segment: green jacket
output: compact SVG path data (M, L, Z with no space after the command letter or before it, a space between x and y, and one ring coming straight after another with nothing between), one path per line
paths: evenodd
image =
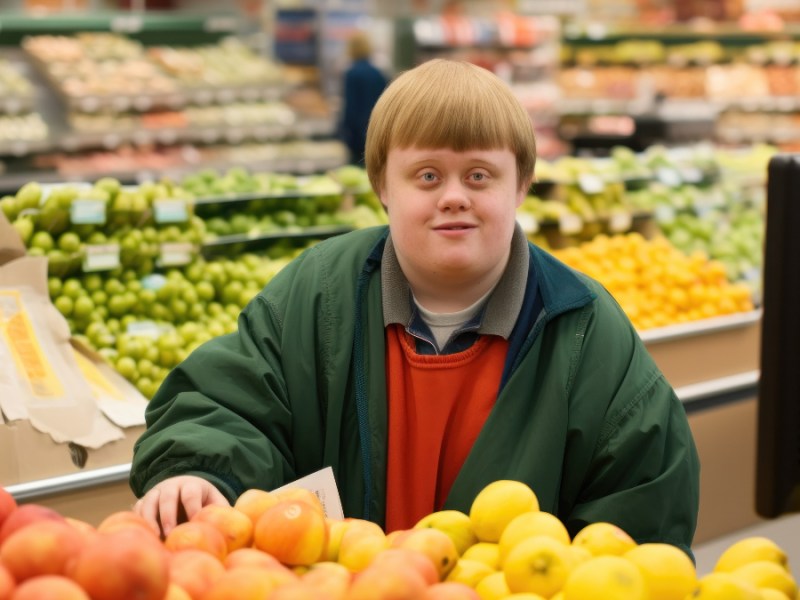
M376 227L333 238L317 244L284 268L241 313L238 333L217 338L197 349L170 374L147 408L147 429L135 446L130 485L138 496L168 476L193 473L211 480L232 500L248 488L271 489L329 465L334 469L345 515L369 519L383 526L385 517L387 409L380 267L386 227ZM536 493L542 509L558 516L573 535L589 522L608 521L619 525L639 542L669 542L689 552L696 524L699 496L699 463L684 409L619 306L600 285L568 268L545 252L530 244L529 289L537 314L519 315L525 329L512 349L496 404L452 488L445 507L468 512L476 493L495 479L524 480Z

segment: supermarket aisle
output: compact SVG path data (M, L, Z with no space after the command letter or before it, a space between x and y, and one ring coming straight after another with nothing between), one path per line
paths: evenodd
M696 559L698 573L702 575L712 571L716 561L724 550L733 543L744 538L754 536L764 536L774 541L785 550L789 558L789 564L795 577L800 577L800 514L795 514L782 517L778 519L765 521L725 536L695 546L694 551Z

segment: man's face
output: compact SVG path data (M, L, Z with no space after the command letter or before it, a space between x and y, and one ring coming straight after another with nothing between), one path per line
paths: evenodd
M504 269L509 255L517 208L524 198L527 190L518 184L515 155L508 149L456 151L447 148L423 149L413 147L390 150L387 156L384 183L380 196L388 212L392 237L401 267L412 286L470 286L479 281L497 282Z

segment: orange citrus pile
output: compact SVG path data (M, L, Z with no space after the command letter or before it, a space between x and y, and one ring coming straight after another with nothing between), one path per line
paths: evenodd
M724 265L718 261L710 260L703 253L683 254L665 238L659 237L649 240L636 232L614 236L600 235L578 246L552 251L552 254L570 266L594 278L604 285L620 304L637 329L643 330L734 313L753 310L752 292L746 284L728 282Z

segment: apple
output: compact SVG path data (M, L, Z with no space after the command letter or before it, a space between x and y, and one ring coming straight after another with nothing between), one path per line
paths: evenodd
M177 585L187 593L192 600L200 600L207 589L211 586L227 571L219 559L205 551L193 549L187 549L174 552L170 560L169 574L171 584Z
M61 514L47 507L36 504L24 504L15 508L12 512L8 513L0 528L0 547L15 532L33 523L43 520L47 520L64 521L65 519Z
M253 537L253 524L249 517L235 508L230 506L208 505L202 508L192 517L192 521L209 523L223 534L227 547L226 554L250 545Z
M4 487L0 486L0 529L7 517L18 508L16 500Z
M82 533L64 520L44 519L19 529L7 537L0 548L0 561L6 568L18 583L30 578L42 575L62 575L66 574L68 564L84 546L86 539Z
M278 503L264 512L255 524L254 533L254 547L269 553L286 565L308 565L318 561L324 554L327 544L328 533L324 515L315 507L304 501L285 500Z
M42 600L47 599L70 600L92 600L83 588L71 579L58 575L48 575L34 578L26 581L17 586L10 598L12 600Z
M213 525L207 522L193 520L179 524L167 534L163 544L168 550L175 551L190 549L201 550L210 554L220 560L224 559L227 553L227 544L224 534Z
M98 535L83 547L72 566L68 575L87 591L92 600L118 600L122 598L137 598L137 600L162 600L166 593L169 583L169 556L163 545L151 534L135 528Z

